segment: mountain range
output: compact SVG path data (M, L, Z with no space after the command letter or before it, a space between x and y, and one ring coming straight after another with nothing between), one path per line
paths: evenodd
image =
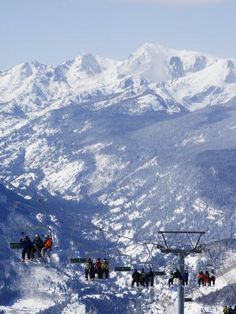
M156 248L151 254L144 244L160 242L159 230L205 230L204 243L225 243L226 239L233 242L229 255L234 256L236 229L235 225L236 163L236 60L220 58L203 53L171 49L147 43L123 61L112 60L90 54L86 54L57 66L43 65L36 61L24 63L0 73L0 167L2 216L1 225L3 256L1 284L5 291L2 309L6 313L22 313L23 308L30 313L121 313L164 313L175 305L176 294L164 289L164 281L160 281L155 291L141 293L130 290L127 276L113 274L110 283L85 284L82 268L76 269L69 264L69 256L92 254L110 254L111 259L124 254L131 256L134 264L144 260L159 267L171 267L173 257L164 257ZM50 268L40 264L27 269L28 277L37 279L31 288L20 273L25 267L16 262L18 253L10 251L7 243L18 238L21 230L33 235L40 228L42 233L49 228L53 231L55 242L54 258ZM190 257L188 262L193 274L202 264L211 262L209 256ZM224 255L219 252L215 267L220 271L224 265L228 265ZM199 300L188 308L189 313L199 314L203 307ZM37 297L38 307L32 310L36 297L27 295L27 290L38 291L37 282L41 292ZM220 289L236 283L231 275L231 281L221 283ZM216 289L211 297L212 302L218 298L223 295ZM54 301L50 300L50 293L45 288L48 284L54 292ZM38 268L43 273L41 282L35 273ZM138 312L133 307L138 298ZM20 284L15 288L14 275ZM212 313L220 310L219 303Z

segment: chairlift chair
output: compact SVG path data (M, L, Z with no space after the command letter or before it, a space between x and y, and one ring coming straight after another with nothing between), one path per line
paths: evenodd
M70 263L75 264L84 264L88 262L89 258L93 259L92 260L96 258L106 258L108 261L109 263L109 256L106 251L100 250L96 250L98 251L87 251L83 257L78 257L70 258Z
M46 231L44 234L40 233L41 238L42 238L46 235L45 234L50 234L52 237L51 233L51 229L47 226L42 224L41 225L28 227L23 230L25 231L21 231L21 234L28 235L31 233L35 232L39 230L42 231L42 230ZM10 249L21 249L22 247L21 243L19 242L9 241L9 245ZM33 237L28 236L31 238ZM19 232L18 230L17 233ZM14 234L16 233L15 231Z
M121 262L119 261L118 265L116 265L114 267L114 271L121 272L130 272L132 269L131 265L131 261L132 259L130 255L126 254L119 254L115 257L119 257L119 259L127 260L124 262L125 261ZM114 263L115 264L115 260Z
M189 289L190 288L185 288L185 294L184 301L187 302L193 302L193 290Z
M17 242L11 242L9 243L10 249L21 249L22 247L21 243Z
M215 267L215 265L211 263L207 263L206 266L207 269L214 269Z
M150 270L149 269L151 268L155 275L156 276L162 276L166 275L166 272L164 270L158 269L160 270L155 269L154 264L149 262L136 262L138 263L133 263L133 267L132 267L133 269L137 268L138 269L142 269L142 268Z
M163 270L164 271L161 270L157 270L159 271L154 271L154 274L157 276L165 276L166 274L167 273Z
M88 259L89 258L84 257L80 258L75 258L77 257L73 258L70 258L70 263L75 264L82 264L87 263Z

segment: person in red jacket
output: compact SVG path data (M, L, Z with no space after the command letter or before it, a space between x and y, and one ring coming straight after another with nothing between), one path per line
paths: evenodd
M205 276L203 272L201 271L200 271L197 276L198 280L198 284L200 288L201 284L203 287L204 283L204 278Z
M97 273L97 277L98 279L102 279L102 271L101 264L101 260L102 259L98 258L97 259L94 266L95 270L95 273Z
M204 275L204 286L206 286L206 285L210 286L210 276L208 271L206 271Z
M51 250L53 245L52 238L50 235L47 235L45 238L44 243L43 241L43 246L42 251L41 251L43 256L45 256L46 252L49 253Z

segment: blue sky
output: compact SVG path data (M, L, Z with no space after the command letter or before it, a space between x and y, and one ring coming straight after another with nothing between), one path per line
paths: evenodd
M4 70L24 61L36 60L48 64L58 64L73 58L78 55L87 52L118 59L124 59L145 42L155 42L168 47L202 51L225 57L236 57L236 0L0 0L0 7L0 70Z

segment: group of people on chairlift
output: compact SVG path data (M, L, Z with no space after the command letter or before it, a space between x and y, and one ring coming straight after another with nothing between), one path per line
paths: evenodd
M199 287L202 286L215 286L216 277L215 276L215 271L213 270L209 271L207 271L204 273L203 271L199 271L198 275L197 273L197 278ZM180 273L179 269L174 270L176 271L171 271L170 274L168 281L168 286L171 287L174 283L175 280L178 280L182 285L187 286L188 284L188 272L186 271Z
M35 257L35 252L37 256L38 257L45 256L47 251L48 254L52 249L53 243L51 235L46 235L44 239L44 241L37 233L35 236L33 240L30 239L29 236L22 232L22 236L19 242L20 242L22 249L22 262L25 262L25 258L27 257L27 259L33 261Z
M223 310L223 314L236 314L236 304L233 309L232 306L228 306L230 307L227 306L224 306Z
M175 280L178 280L182 285L187 286L188 284L188 273L189 272L185 271L181 273L179 270L179 269L174 270L176 271L171 271L169 277L168 282L168 286L171 287L174 283Z
M147 271L145 272L144 268L142 268L140 273L137 269L134 269L134 271L132 275L132 281L131 285L133 288L135 283L137 286L138 287L140 285L144 287L148 287L150 285L152 288L154 285L154 280L155 274L151 268Z
M109 261L105 258L101 261L100 257L99 259L98 257L95 262L90 258L89 257L85 265L85 277L87 281L89 279L94 280L95 278L102 279L106 278L105 279L109 278Z
M204 273L203 271L199 271L198 275L197 276L199 288L201 286L215 286L215 282L216 278L215 275L215 271L213 270L209 271L211 272L207 271Z

